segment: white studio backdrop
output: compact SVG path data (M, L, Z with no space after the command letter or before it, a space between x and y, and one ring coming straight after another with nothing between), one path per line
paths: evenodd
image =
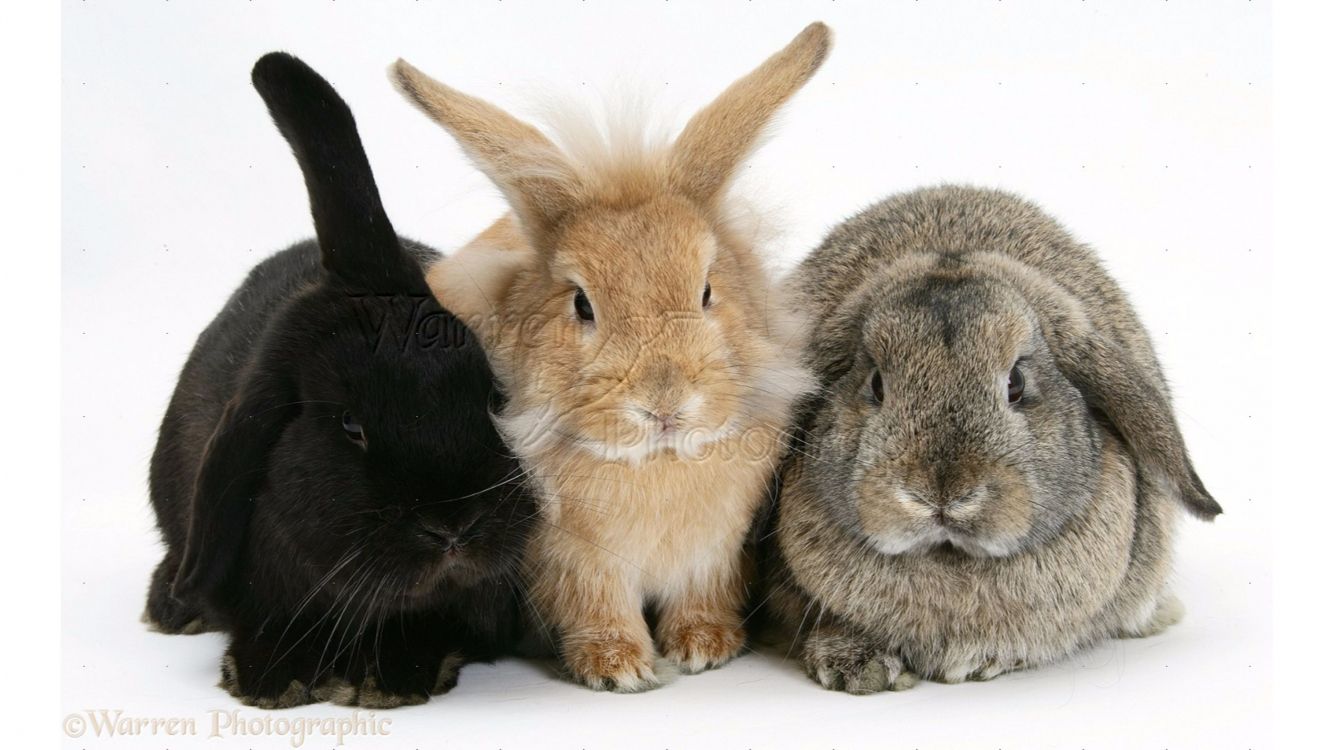
M504 210L496 190L467 163L449 136L399 98L384 71L400 55L441 80L527 116L558 95L592 108L628 89L651 103L667 127L674 126L814 20L829 22L837 39L825 67L792 102L738 184L771 228L768 253L788 269L838 221L888 193L949 181L1005 188L1034 199L1095 248L1138 306L1161 355L1198 470L1227 511L1212 527L1184 518L1175 575L1187 619L1155 639L1115 642L1051 668L960 686L924 684L907 693L857 697L821 691L796 663L760 653L643 696L601 695L557 680L547 666L511 660L465 668L459 688L427 705L377 714L390 720L388 737L347 736L345 746L518 747L1261 747L1267 745L1271 704L1271 545L1266 442L1270 416L1266 385L1272 245L1270 4L1243 0L759 2L512 0L461 2L323 0L230 2L67 0L63 10L63 320L62 715L105 709L132 718L194 718L195 736L68 737L68 747L208 747L216 710L262 719L215 687L221 636L169 637L148 632L139 621L149 573L160 556L146 490L147 464L162 413L190 345L252 264L312 231L301 174L248 81L253 60L275 48L295 53L330 80L354 110L390 216L400 232L450 252ZM346 718L350 709L317 705L280 713L281 717ZM291 747L290 736L236 737L248 747ZM304 746L331 747L337 740L313 736Z

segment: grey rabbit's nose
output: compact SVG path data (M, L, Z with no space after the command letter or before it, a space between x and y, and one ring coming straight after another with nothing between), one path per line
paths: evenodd
M964 507L981 499L985 492L985 487L978 485L956 493L946 499L948 500L940 503L941 510L950 510Z
M937 519L944 520L949 511L959 511L981 499L984 493L984 488L979 485L959 491L947 492L940 491L919 493L915 492L906 492L899 495L912 503L918 505L931 511Z

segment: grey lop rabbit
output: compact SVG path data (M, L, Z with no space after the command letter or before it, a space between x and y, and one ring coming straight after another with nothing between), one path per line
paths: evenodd
M982 679L1056 660L1105 638L1151 635L1178 621L1183 609L1167 587L1174 521L1181 506L1205 520L1222 512L1191 466L1149 338L1121 290L1089 251L1034 205L1006 193L946 185L896 196L873 206L833 231L792 277L799 299L814 320L809 355L823 391L809 406L782 477L782 492L767 542L769 609L801 651L808 674L826 688L862 694L910 687L920 676L947 682Z

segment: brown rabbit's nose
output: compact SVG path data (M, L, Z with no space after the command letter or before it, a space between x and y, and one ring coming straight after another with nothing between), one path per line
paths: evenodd
M682 426L682 416L679 410L671 407L663 408L649 408L641 406L636 406L632 408L637 414L650 428L659 430L665 433L673 431Z
M679 427L685 416L691 393L691 386L681 368L674 363L666 362L659 362L648 368L644 375L642 396L636 408L647 420L664 430L672 430Z

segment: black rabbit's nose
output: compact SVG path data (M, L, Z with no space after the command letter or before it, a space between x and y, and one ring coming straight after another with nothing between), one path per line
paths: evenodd
M452 531L442 527L425 526L422 529L423 534L432 542L436 544L445 552L451 552L460 546L459 541L460 535Z

